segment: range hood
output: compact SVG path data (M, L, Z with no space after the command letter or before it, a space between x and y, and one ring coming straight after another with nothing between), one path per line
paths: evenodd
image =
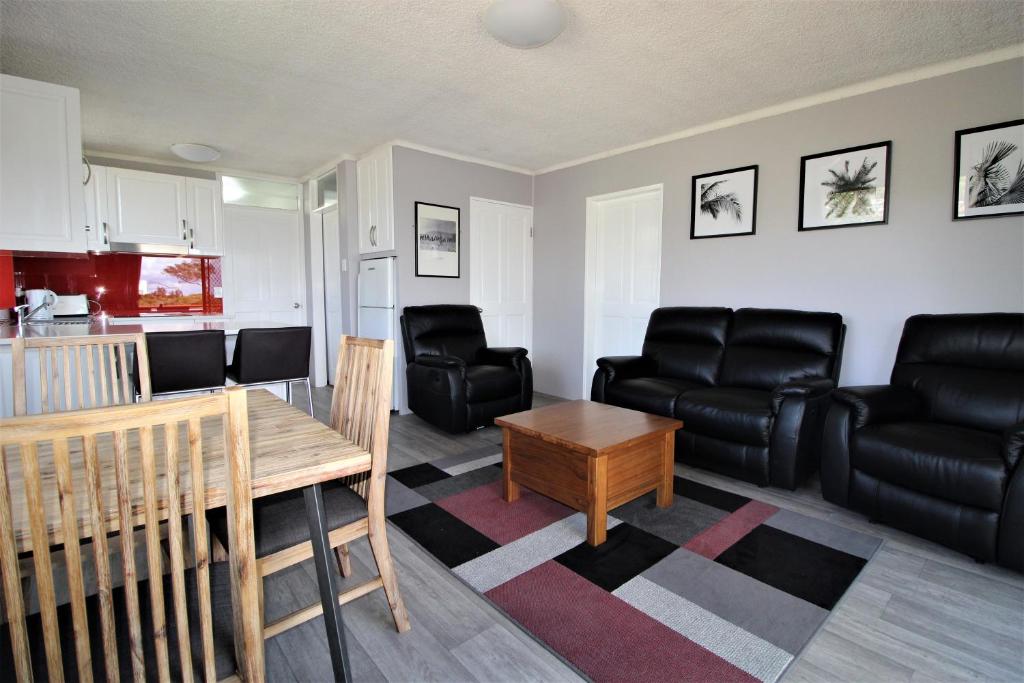
M117 253L139 253L156 256L166 255L171 256L178 256L189 255L188 245L144 244L146 243L114 242L109 243L109 251Z

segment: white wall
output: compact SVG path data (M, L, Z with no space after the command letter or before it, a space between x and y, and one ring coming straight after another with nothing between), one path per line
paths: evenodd
M849 326L841 382L848 385L887 382L904 319L915 312L1024 311L1024 220L1020 216L953 222L952 214L954 130L1024 117L1024 60L1013 60L871 93L648 148L535 177L535 327L533 352L536 390L566 397L578 397L582 383L585 197L664 182L664 206L661 305L706 305L775 307L838 311ZM889 225L798 233L796 229L800 156L884 140L893 140ZM760 167L756 236L689 241L691 175L758 163Z

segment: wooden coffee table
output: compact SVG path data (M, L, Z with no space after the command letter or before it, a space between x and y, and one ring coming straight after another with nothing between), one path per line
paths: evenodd
M681 421L584 400L577 400L504 416L494 421L503 431L504 500L511 503L519 498L521 485L587 514L587 542L594 547L606 541L607 511L657 489L657 506L664 508L673 503L674 432L683 426Z

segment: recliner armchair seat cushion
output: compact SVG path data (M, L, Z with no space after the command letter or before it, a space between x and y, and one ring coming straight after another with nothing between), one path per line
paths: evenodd
M771 391L730 387L699 388L685 393L675 403L675 416L684 422L684 430L713 437L727 441L737 442L754 446L769 446L773 416L771 405Z
M942 499L994 511L1001 510L1007 473L1001 453L1002 442L999 436L987 432L941 423L904 422L872 425L857 430L851 452L851 466L880 480Z
M491 401L519 395L522 389L520 376L514 368L506 366L488 365L474 365L466 368L466 398L469 403L475 403Z
M617 406L660 415L672 418L678 396L684 392L702 386L696 383L665 377L646 377L614 381L606 387L606 402Z

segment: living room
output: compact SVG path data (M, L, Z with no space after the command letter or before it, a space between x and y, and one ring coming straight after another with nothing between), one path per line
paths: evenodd
M370 454L364 480L323 476L319 547L314 508L252 486L260 666L246 668L252 642L217 650L217 662L244 678L276 680L991 680L1024 679L1024 184L1024 9L1018 0L740 2L527 0L249 3L2 2L3 114L0 307L15 309L0 326L0 432L48 411L43 353L19 367L20 344L135 334L148 345L151 394L200 395L232 383L267 389ZM71 625L75 590L62 544L51 544L56 589L35 577L42 561L18 544L29 658L19 659L13 602L5 599L0 666L39 678L78 674L91 646L93 671L132 675L132 663L105 650L98 619L87 639L46 628L49 589L58 623ZM238 359L248 329L306 329L305 341L268 349L263 365L303 368L243 382L235 376L158 392L158 336L219 329L215 353ZM144 664L186 657L143 618ZM212 564L242 555L209 510ZM138 349L118 363L144 403ZM201 364L199 346L178 350L170 375ZM186 541L184 565L200 567L199 536Z

